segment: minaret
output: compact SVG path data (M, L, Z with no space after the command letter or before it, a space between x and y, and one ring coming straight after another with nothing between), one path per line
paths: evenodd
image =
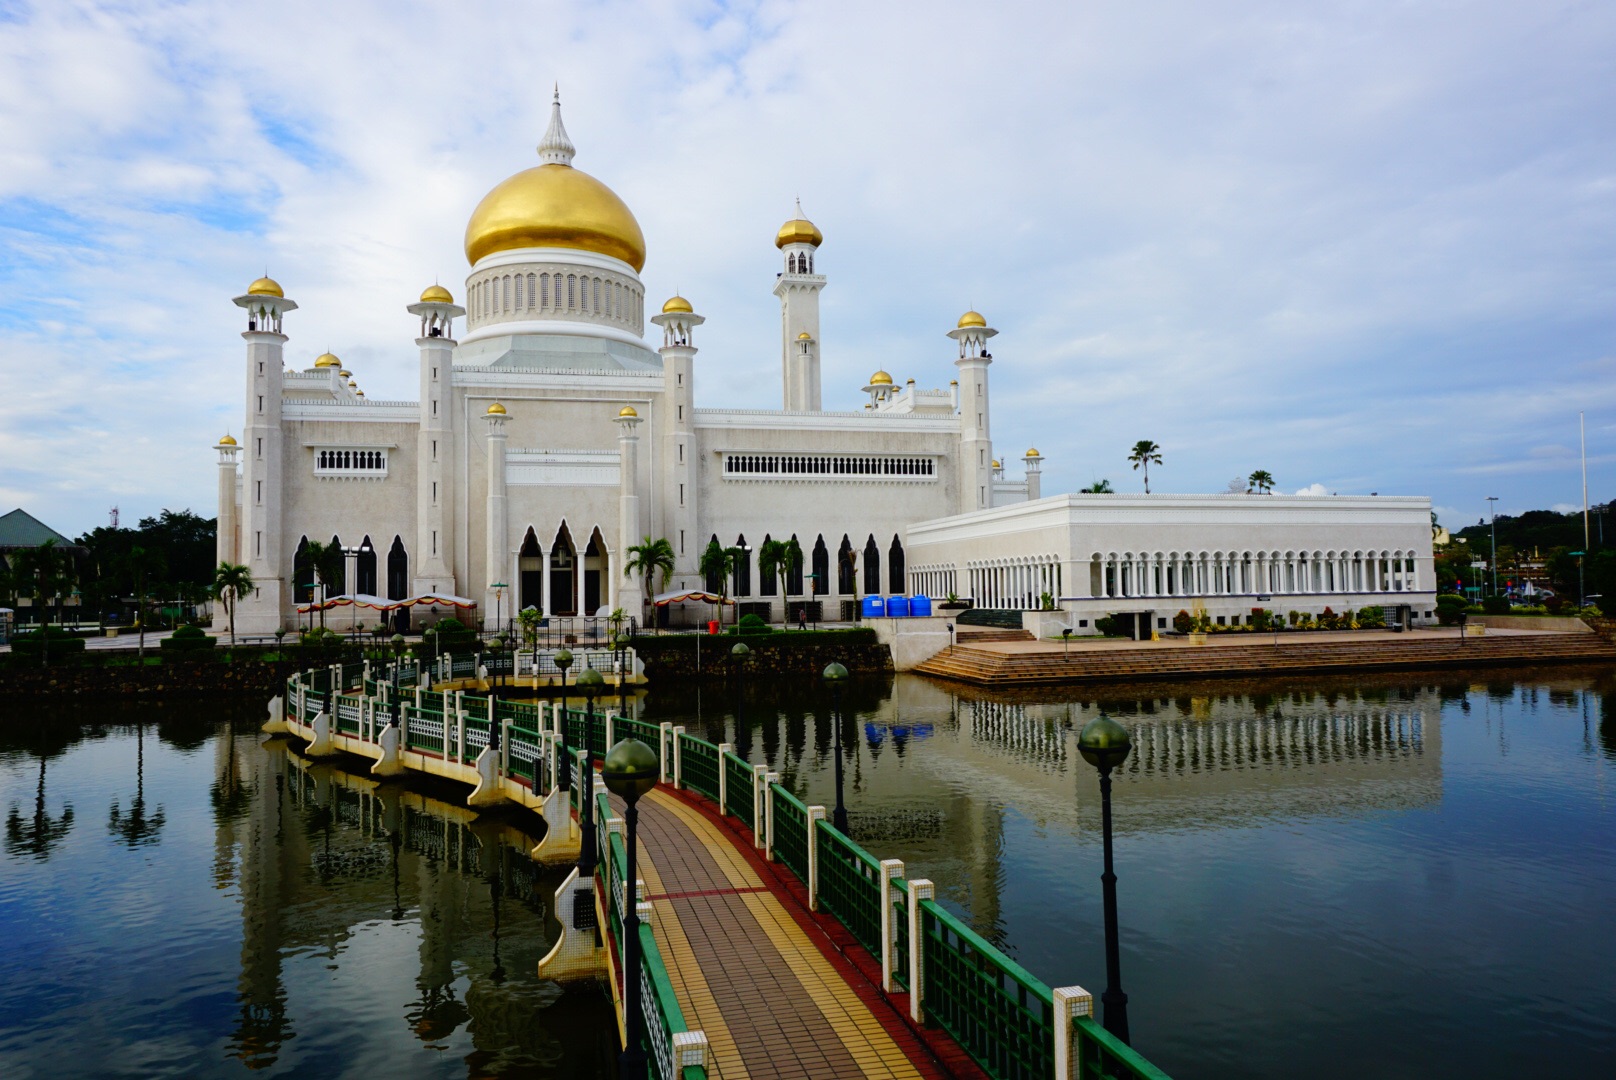
M218 466L216 544L215 565L239 562L238 553L237 459L240 448L234 437L226 433L215 446L219 453ZM214 605L214 629L227 630L228 622L223 604Z
M288 571L282 557L282 391L285 336L282 332L282 315L297 308L275 280L265 277L252 282L246 293L233 301L248 313L247 328L242 337L247 342L246 421L242 442L245 452L237 550L238 560L249 568L255 587L251 596L240 598L236 619L239 633L266 634L281 628L286 610Z
M669 529L667 536L675 551L675 574L694 575L702 546L696 530L699 475L693 458L696 452L693 417L693 359L698 349L692 344L691 330L705 319L694 313L690 302L677 294L663 305L662 313L651 319L664 330L664 345L659 349L663 362L666 408L659 425L663 436L664 488L667 509L663 515Z
M988 327L983 316L972 309L961 316L955 329L948 332L948 336L958 342L959 356L955 363L959 371L958 406L961 429L960 501L959 506L962 513L991 507L994 465L989 420L988 368L992 361L986 342L998 332Z
M508 519L506 472L506 408L498 402L489 405L484 418L488 425L486 520L486 553L483 607L485 618L503 606L497 602L492 585L503 580L507 571ZM502 611L495 614L496 619L503 616Z
M1041 499L1041 469L1042 457L1036 447L1030 448L1023 458L1029 502Z
M420 301L406 310L420 318L420 335L416 341L420 359L420 418L417 459L417 524L411 588L415 595L434 592L456 595L455 580L449 560L453 542L454 517L444 509L453 504L452 487L456 472L454 468L454 430L450 393L454 341L452 320L465 314L465 309L456 305L449 290L435 284L421 293Z
M814 272L815 254L823 239L822 233L814 224L803 217L799 200L796 217L782 225L776 236L776 244L783 254L784 270L778 277L774 292L782 303L782 365L784 409L788 411L821 411L819 294L826 284L825 277Z
M634 407L626 405L618 412L620 472L620 497L618 551L617 559L627 561L629 548L639 544L642 538L638 492L639 476L637 428L642 421ZM620 608L631 617L638 619L642 617L644 600L640 575L623 575L620 568L611 575L616 597L614 607Z

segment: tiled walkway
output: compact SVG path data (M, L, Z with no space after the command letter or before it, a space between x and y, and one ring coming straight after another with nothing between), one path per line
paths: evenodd
M776 895L730 838L697 809L658 789L640 803L641 875L655 910L653 927L688 1026L703 1030L709 1041L709 1076L733 1080L746 1077L812 1078L933 1076L941 1074L912 1037L891 1031L876 1015L805 931L798 917L785 907L796 902Z

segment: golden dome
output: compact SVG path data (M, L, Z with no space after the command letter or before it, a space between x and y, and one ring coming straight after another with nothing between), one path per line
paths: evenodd
M1041 455L1035 446L1028 449L1024 456L1028 458L1039 458Z
M316 359L314 366L317 368L338 368L340 373L341 365L340 360L333 354L329 352L325 352Z
M798 340L812 340L811 335L805 331L801 333L800 332Z
M363 398L366 396L362 390L357 390L355 395L359 398Z
M464 243L467 257L472 264L493 253L527 247L558 247L591 251L619 259L639 271L644 265L646 252L643 234L630 209L606 185L570 165L547 163L517 173L492 189L476 207L467 226Z
M253 281L248 287L247 294L252 295L271 296L284 299L284 293L280 284L273 279L266 276Z
M777 249L792 243L807 243L817 248L823 242L823 234L812 222L802 217L798 217L788 221L780 227L776 239Z
M231 435L227 434L219 440L219 445L226 446L234 446L238 445L236 440Z
M620 418L637 417L638 415L636 410L631 406L625 405L620 411L618 415Z
M495 402L489 406L486 412L487 415L507 415L507 410L500 402Z
M1003 468L1001 463L998 459L992 460L992 467L996 469Z
M357 384L354 380L350 379L347 385L353 389L357 389Z
M675 295L666 301L662 308L662 313L693 313L693 308L689 301L681 296Z
M419 300L424 303L441 303L450 304L454 302L453 297L449 290L436 283L423 291Z
M883 370L879 370L871 376L869 381L871 385L893 385L893 380L889 373Z
M339 377L351 379L352 373L345 369L339 369L338 373Z
M985 328L987 324L984 316L973 310L969 310L960 317L957 324L957 328Z

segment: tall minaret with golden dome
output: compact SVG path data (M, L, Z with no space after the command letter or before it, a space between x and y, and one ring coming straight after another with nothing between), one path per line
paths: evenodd
M414 594L435 593L457 594L449 560L456 516L446 511L452 504L455 452L454 426L450 390L454 348L453 321L467 312L456 304L449 290L434 283L406 310L420 318L420 335L416 341L420 359L420 421L417 452L417 534L411 588Z
M663 438L662 455L664 471L662 517L667 527L666 535L675 550L675 574L693 575L703 546L696 532L700 478L695 462L697 447L694 432L693 361L696 351L691 330L705 321L686 298L676 295L665 302L660 313L651 319L664 330L664 342L660 349L666 393L663 418L657 426Z
M244 462L237 548L240 562L249 568L255 587L251 596L240 599L236 619L238 632L265 634L279 629L287 583L282 576L282 408L284 351L283 314L297 308L277 282L267 276L250 283L247 292L233 301L249 315L243 337L247 344L246 419L242 441Z
M782 303L782 364L784 409L788 411L821 411L819 294L826 284L825 276L815 273L814 259L823 237L819 229L803 216L799 199L796 217L782 225L777 234L776 243L784 258L784 270L778 277L774 292Z
M991 508L995 465L991 438L988 380L988 368L993 361L986 342L998 332L989 327L981 313L971 310L963 314L948 335L958 343L959 357L954 361L959 372L958 385L961 437L959 513Z

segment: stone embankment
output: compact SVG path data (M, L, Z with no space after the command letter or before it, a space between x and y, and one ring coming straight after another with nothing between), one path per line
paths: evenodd
M173 662L147 666L55 666L48 668L31 668L14 665L0 671L0 693L12 700L46 700L85 697L130 698L162 697L167 698L207 697L223 694L272 694L283 688L287 678L301 669L299 660L228 663L201 663Z
M1616 645L1599 633L1519 633L1460 638L1453 632L1417 632L1331 640L1328 634L1284 636L1277 645L1254 634L1255 641L1202 647L1149 645L1073 648L1068 656L1057 646L965 645L940 653L914 669L921 673L978 685L1023 686L1125 681L1462 668L1502 665L1585 663L1616 664Z

